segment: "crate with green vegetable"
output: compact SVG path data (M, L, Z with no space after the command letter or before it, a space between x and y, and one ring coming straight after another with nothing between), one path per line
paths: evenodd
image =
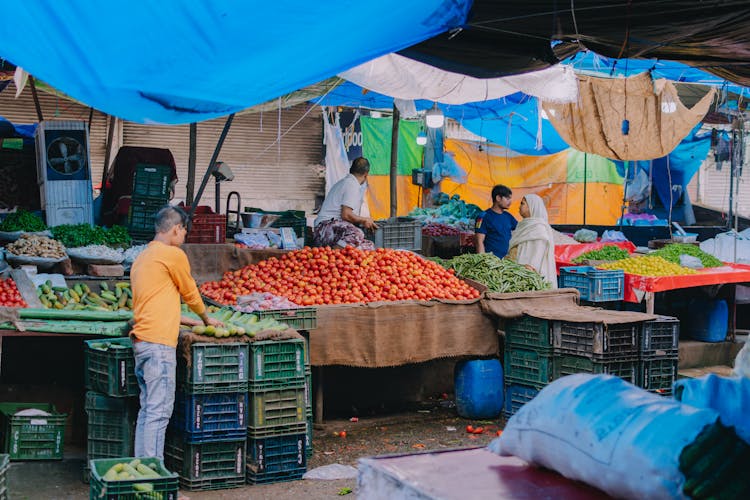
M58 413L52 404L44 403L0 403L0 448L2 452L10 454L10 460L59 460L63 458L65 424L67 415Z
M136 500L143 499L177 500L178 496L178 475L167 470L161 459L148 457L124 457L120 458L91 460L89 464L91 472L90 481L90 499Z
M278 321L271 317L260 319L256 314L246 313L234 310L232 307L223 307L216 310L211 305L208 310L208 315L224 323L224 327L219 327L199 325L192 327L191 331L195 334L218 338L225 338L235 336L243 336L254 337L257 333L265 331L284 331L290 328L287 324ZM198 319L197 315L189 310L188 306L183 304L182 309L182 315L194 319Z
M198 444L185 442L179 435L168 433L165 444L165 466L179 474L179 483L181 487L192 491L211 490L241 487L245 484L245 455L246 441L244 437L239 440L225 440L217 442L207 442Z
M87 389L105 394L114 397L125 397L138 396L139 392L138 385L135 375L134 368L135 363L133 355L132 343L129 337L104 340L93 340L85 341L84 361L85 371L85 385Z
M305 449L305 442L306 438L304 434L290 434L264 438L247 440L247 481L251 484L258 484L279 482L300 479L306 471L307 463Z
M37 296L44 307L62 310L89 311L130 311L132 307L132 292L129 281L114 282L100 281L77 282L71 281L65 286L53 286L52 281L48 280L43 284L37 287Z

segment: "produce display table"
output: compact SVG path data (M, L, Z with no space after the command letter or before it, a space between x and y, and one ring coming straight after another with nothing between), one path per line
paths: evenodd
M358 499L371 500L384 498L399 499L483 500L488 499L573 499L580 500L610 498L606 493L585 484L568 479L553 471L532 466L516 457L502 457L483 448L468 449L359 459Z

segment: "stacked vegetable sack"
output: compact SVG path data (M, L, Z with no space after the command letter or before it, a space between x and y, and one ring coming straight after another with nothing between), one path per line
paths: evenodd
M388 249L368 251L351 248L338 249L307 247L285 254L280 258L271 258L235 271L225 273L222 280L204 283L200 288L205 296L221 304L236 304L237 297L255 292L268 292L284 297L301 306L385 301L442 299L461 300L478 298L480 292L456 277L454 271L446 269L411 252Z

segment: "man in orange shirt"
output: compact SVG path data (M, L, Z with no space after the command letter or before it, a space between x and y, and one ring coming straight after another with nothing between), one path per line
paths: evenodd
M182 210L174 207L164 207L155 216L156 235L153 240L134 262L131 271L131 286L133 293L133 311L135 324L131 333L135 362L135 371L140 391L140 409L137 421L135 439L135 456L163 457L164 443L167 426L173 411L176 385L176 350L181 319L180 298L202 319L204 324L222 326L221 322L207 316L205 306L191 274L188 258L180 248L184 242L187 231L188 217Z

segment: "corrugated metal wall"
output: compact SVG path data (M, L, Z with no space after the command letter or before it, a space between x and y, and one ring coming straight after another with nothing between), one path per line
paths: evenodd
M299 209L310 213L314 207L315 196L324 192L322 130L320 112L305 104L282 110L280 132L278 113L236 115L218 159L229 165L235 176L234 181L222 183L221 190L222 200L221 211L224 212L226 195L231 191L239 191L243 206L252 206L272 210ZM170 148L177 164L179 178L175 199L185 199L189 150L189 126L149 126L126 122L123 125L123 145L137 145ZM226 120L223 118L199 123L197 129L197 156L195 189L196 194ZM214 207L214 182L210 179L200 203ZM279 134L284 134L279 143L275 143Z
M38 121L31 91L28 86L16 100L15 96L15 85L9 85L0 95L0 115L14 123L21 124L32 124ZM39 90L38 94L43 115L45 120L82 120L87 121L89 117L89 108ZM92 181L94 185L101 183L104 160L107 129L105 114L95 111L89 134L92 175Z
M322 129L320 108L304 104L280 111L240 115L236 116L218 159L229 165L236 178L221 185L223 213L226 196L230 191L239 191L243 206L253 206L271 210L299 209L311 213L315 205L315 197L324 193ZM185 196L189 150L189 126L154 126L122 122L122 145L164 147L171 149L177 163L179 180L175 200L182 200ZM11 85L0 94L0 115L16 123L23 124L36 123L37 119L31 91L27 87L18 99L14 98L15 87ZM225 118L199 123L197 129L197 157L195 190L197 191L225 122ZM38 92L45 119L88 120L89 108L43 92ZM107 131L106 116L95 111L90 133L92 178L95 185L101 181ZM214 184L211 178L200 203L214 207ZM280 134L281 140L275 143Z

